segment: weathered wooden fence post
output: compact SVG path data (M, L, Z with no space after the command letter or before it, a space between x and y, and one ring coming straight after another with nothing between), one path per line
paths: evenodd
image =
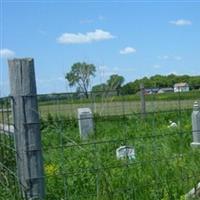
M199 147L200 149L200 110L197 100L194 104L193 108L192 117L192 128L193 138L193 142L191 144L192 147Z
M11 91L11 95L13 102L14 131L16 148L17 170L19 180L21 188L23 194L26 199L44 199L44 184L43 161L41 147L41 142L40 129L38 109L36 87L35 75L34 68L34 61L30 57L25 59L14 59L8 61L9 67L10 85Z
M142 118L145 118L146 114L146 110L145 97L145 90L144 85L142 82L140 85L140 93L141 107L141 114Z

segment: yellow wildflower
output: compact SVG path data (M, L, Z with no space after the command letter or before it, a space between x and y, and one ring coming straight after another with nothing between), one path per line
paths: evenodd
M58 170L57 166L53 164L49 164L45 166L45 171L47 175L51 175L55 174Z

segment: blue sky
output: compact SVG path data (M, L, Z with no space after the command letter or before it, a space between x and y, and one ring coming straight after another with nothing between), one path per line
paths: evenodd
M200 63L200 1L183 2L179 1L88 1L17 1L1 0L1 37L0 58L1 62L0 71L0 84L1 96L9 94L8 73L7 59L14 57L33 57L35 61L38 93L64 92L73 90L68 87L64 79L65 73L69 71L72 64L76 62L83 61L95 64L97 68L96 77L92 80L92 84L98 84L106 81L111 74L116 73L124 76L127 82L146 76L150 76L156 74L167 74L171 73L182 74L199 75Z

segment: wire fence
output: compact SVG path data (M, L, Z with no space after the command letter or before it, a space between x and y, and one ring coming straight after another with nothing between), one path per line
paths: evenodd
M181 199L199 182L200 174L200 165L199 150L193 150L190 146L192 139L192 132L191 115L193 104L195 100L200 100L200 93L198 90L191 93L156 94L146 95L146 118L141 117L141 104L139 95L134 96L116 95L106 92L95 94L91 93L89 100L80 95L82 98L74 98L74 94L55 94L50 97L46 103L40 101L40 113L43 119L42 125L44 158L47 186L47 199L54 199L149 199ZM77 109L85 107L90 108L93 114L94 131L87 140L82 140L80 136L80 130ZM118 159L115 151L121 147L130 147L134 149L135 154L133 159L128 157L124 159ZM170 126L173 121L177 125L174 127ZM55 189L54 185L58 185Z
M40 105L41 105L39 109L42 116L45 116L49 113L53 114L57 114L72 117L77 117L77 109L81 107L89 107L93 113L102 116L127 115L141 112L141 105L140 94L130 95L117 94L117 92L112 90L113 91L109 91L89 92L89 98L85 98L84 93L70 93L56 94L42 95L38 96L38 100ZM191 109L191 105L194 103L194 99L198 99L200 91L195 89L194 91L182 93L173 93L155 94L145 95L146 112L158 112L171 110L184 109Z
M112 199L116 200L129 199L141 199L180 200L184 199L186 194L200 182L200 150L191 148L190 144L192 141L192 126L191 117L194 101L200 100L200 90L196 90L188 92L169 93L159 94L145 94L145 114L142 110L142 104L139 93L134 95L123 95L116 91L105 91L90 93L89 98L85 98L83 93L71 93L38 95L38 101L40 118L43 154L44 164L46 192L46 199L51 200L94 199L101 200ZM1 180L2 190L8 192L10 199L21 199L16 169L16 154L13 136L13 124L12 120L10 98L4 98L0 100L0 126L1 156L0 160L1 172ZM88 138L81 138L80 117L77 110L80 108L90 108L93 114L82 119L84 123L92 123L92 131L88 133ZM126 153L129 147L131 154Z
M0 101L0 191L2 198L0 199L5 199L5 197L8 199L19 199L21 198L21 194L16 169L16 161L17 153L15 148L14 135L14 126L12 117L11 108L10 97L5 97L7 98L1 98Z

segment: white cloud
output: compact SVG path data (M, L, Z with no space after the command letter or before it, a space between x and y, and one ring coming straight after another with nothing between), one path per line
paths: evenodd
M9 49L0 49L0 57L3 58L11 58L15 56L15 52Z
M64 33L59 37L57 38L57 42L63 44L75 44L90 43L92 42L106 40L116 38L111 33L100 29L97 29L93 32L88 32L84 34L82 33Z
M120 50L120 54L129 54L137 52L136 51L136 49L132 47L125 47L124 49Z
M185 26L193 24L192 23L190 20L180 19L177 20L168 22L170 23L177 26Z

